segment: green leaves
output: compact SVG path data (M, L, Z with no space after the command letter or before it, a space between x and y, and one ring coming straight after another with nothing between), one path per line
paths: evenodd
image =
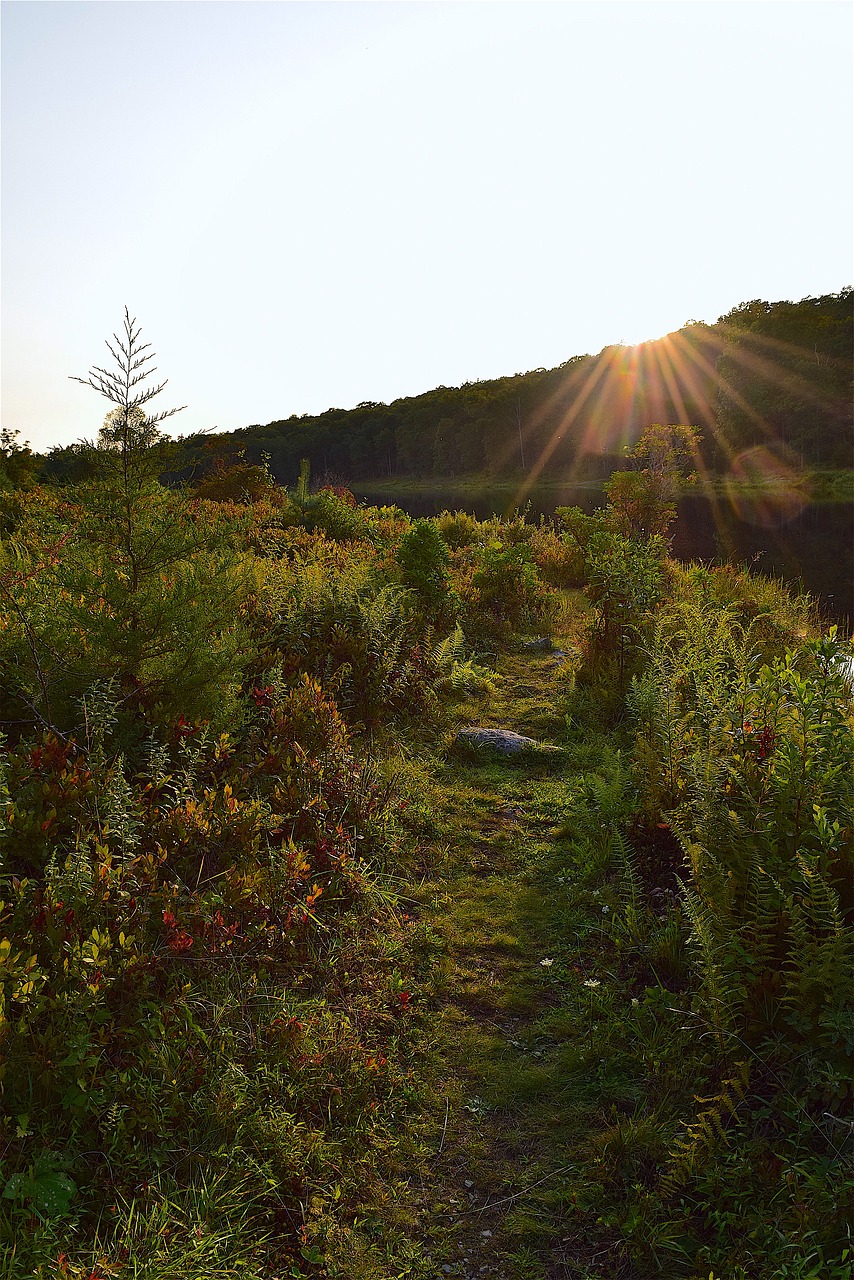
M42 1221L67 1216L70 1211L70 1201L77 1191L77 1186L69 1176L57 1168L58 1157L50 1152L44 1152L34 1163L27 1172L13 1174L6 1182L2 1192L2 1199L13 1202L17 1207L34 1212Z

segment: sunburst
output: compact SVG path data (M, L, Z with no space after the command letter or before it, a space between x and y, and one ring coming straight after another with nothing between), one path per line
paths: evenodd
M564 408L545 442L541 444L515 500L522 504L547 468L562 440L572 431L579 432L573 463L561 478L570 484L577 480L588 457L618 453L636 440L645 426L655 422L681 422L696 426L709 443L693 459L701 480L712 480L705 460L715 453L724 463L723 498L716 497L716 486L710 483L700 486L711 498L716 521L723 537L726 529L725 507L741 518L769 525L782 524L799 513L808 500L801 459L736 384L739 369L755 379L770 383L826 411L840 407L837 399L790 367L792 358L803 360L818 356L792 343L720 323L714 327L693 326L638 345L605 348L596 358L575 364L555 390L525 422L522 432L527 451L561 404ZM753 426L755 443L745 447L728 439L720 424L718 405L723 397Z

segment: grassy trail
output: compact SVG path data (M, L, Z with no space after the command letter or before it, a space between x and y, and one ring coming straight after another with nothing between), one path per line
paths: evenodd
M562 828L575 771L570 755L503 760L458 756L452 759L437 768L424 803L432 815L434 847L442 850L441 860L418 891L421 922L432 934L440 959L436 992L439 1017L433 1066L439 1141L417 1195L426 1248L438 1276L547 1280L589 1274L597 1250L582 1242L573 1150L590 1129L591 1110L567 1084L567 1045L585 1034L562 1006L556 954L568 924L559 870L568 840ZM554 745L566 736L567 673L560 655L528 652L507 656L499 669L504 680L488 702L461 707L460 720L513 729Z

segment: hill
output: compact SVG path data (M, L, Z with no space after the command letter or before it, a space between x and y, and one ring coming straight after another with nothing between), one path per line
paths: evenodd
M712 325L690 323L663 338L634 347L612 346L595 355L577 355L559 366L451 388L441 387L387 404L365 402L349 410L332 408L319 415L294 416L211 437L194 437L183 441L183 464L227 459L243 449L253 463L267 452L273 474L282 482L293 481L303 457L310 459L314 476L335 476L350 481L369 477L537 474L598 478L607 476L625 450L651 423L691 423L701 429L703 460L709 471L725 472L739 453L763 444L792 465L815 467L850 467L854 458L854 424L851 395L854 336L851 288L838 293L794 302L751 301L736 307Z

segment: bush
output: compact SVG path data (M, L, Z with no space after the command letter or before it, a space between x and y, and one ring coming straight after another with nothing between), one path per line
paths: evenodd
M661 539L653 538L646 542L623 537L601 522L588 543L586 557L587 594L598 607L598 628L591 638L590 650L593 661L615 659L619 689L623 691L629 670L639 659L639 652L649 628L653 612L660 601L665 580L663 566L664 545Z
M365 510L355 505L348 491L342 496L330 489L324 489L310 497L302 506L301 521L309 531L322 530L333 540L345 541L374 540L374 530L369 516Z
M558 533L553 526L544 523L534 527L530 543L533 558L542 579L551 586L572 588L582 586L584 582L585 557L578 545L571 539Z
M441 535L448 547L457 548L471 545L477 543L483 539L483 526L475 517L463 511L458 511L453 514L444 510L435 520Z
M420 520L414 523L401 540L396 557L402 576L404 585L414 591L427 615L434 618L441 614L452 615L454 602L450 599L449 551L434 521Z
M536 623L543 615L547 600L547 592L538 574L530 548L524 544L504 547L493 542L483 550L471 582L476 594L477 607L512 630L521 630Z
M297 561L291 566L282 565L271 575L254 621L260 649L267 651L269 663L281 663L286 673L308 672L336 692L337 699L350 720L376 726L386 720L427 713L435 703L427 637L423 622L418 619L411 593L394 584L378 585L365 564L344 561L332 568L324 564Z
M115 679L122 693L122 717L165 723L179 714L225 718L239 686L243 632L240 609L253 584L252 564L233 545L241 536L239 521L222 521L216 512L152 484L140 488L128 513L122 505L119 490L95 481L74 491L75 504L42 504L37 490L31 495L15 537L22 549L16 566L0 577L0 615L5 624L0 650L3 688L2 719L45 724L61 733L78 729L80 701L94 682Z
M132 770L113 752L114 707L107 696L92 714L89 750L45 735L0 756L0 872L0 1032L6 1124L0 1239L24 1274L66 1258L70 1275L77 1247L100 1235L100 1254L120 1256L135 1214L146 1215L161 1195L167 1201L154 1234L176 1230L200 1180L243 1206L241 1257L275 1230L277 1263L299 1256L301 1204L313 1179L342 1181L341 1154L357 1132L361 1172L386 1092L396 1088L393 1070L374 1070L389 1014L382 996L350 1022L326 964L334 966L336 949L383 908L369 859L378 852L385 821L385 796L352 753L346 728L332 701L308 678L290 685L274 671L267 685L253 689L248 728L237 740L181 722L167 738L152 738L145 758ZM216 1199L211 1192L192 1220L195 1234L220 1264L229 1246L206 1217ZM36 859L17 835L37 828L52 845ZM366 955L353 953L347 961L349 982ZM334 1004L301 988L336 991ZM133 1262L152 1244L137 1240Z

